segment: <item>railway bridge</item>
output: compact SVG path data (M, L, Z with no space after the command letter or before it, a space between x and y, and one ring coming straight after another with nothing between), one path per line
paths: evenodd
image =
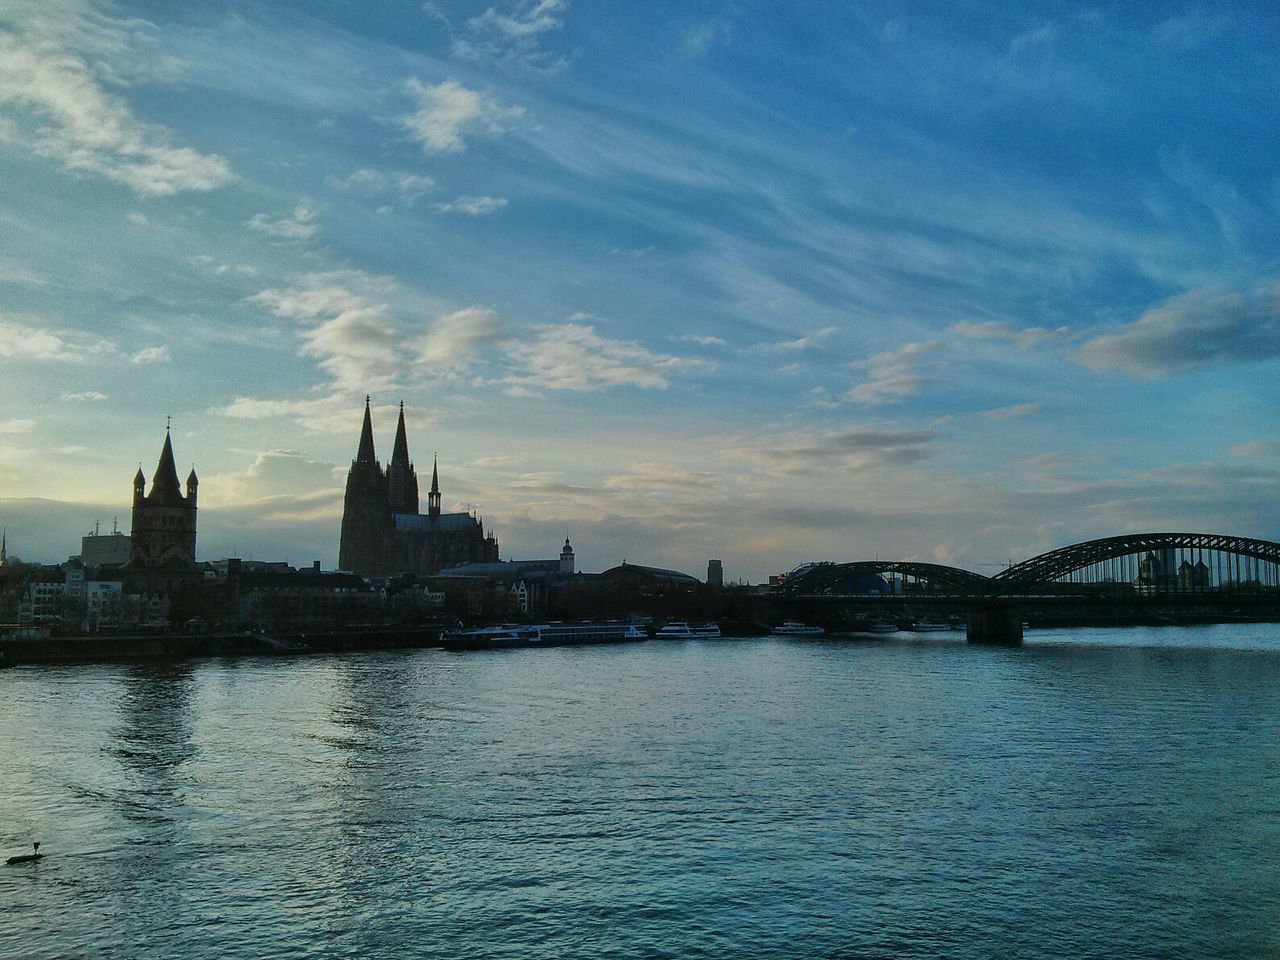
M1100 610L1121 613L1175 609L1205 613L1280 610L1280 542L1235 536L1191 533L1140 533L1091 540L1055 549L987 576L953 566L911 561L818 562L801 565L787 575L778 590L779 599L791 609L837 605L847 609L903 606L965 610L969 642L1008 645L1021 644L1026 611Z

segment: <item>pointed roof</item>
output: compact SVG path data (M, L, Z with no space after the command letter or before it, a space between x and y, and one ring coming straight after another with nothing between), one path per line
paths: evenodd
M186 481L187 487L196 486L198 483L198 478L195 469L193 465Z
M7 528L0 535L0 565L3 565L7 563Z
M356 461L366 463L375 462L375 456L370 407L370 396L366 394L366 404L362 429Z
M175 496L181 496L179 483L169 431L166 429L166 437L152 482L152 497L166 498L171 494Z
M134 478L134 482L135 486L140 485L145 485L145 476L140 464Z
M430 491L431 495L439 497L440 493L438 475L437 455L433 454L433 467L431 487Z
M398 422L391 461L394 464L399 464L405 467L409 466L409 458L407 448L407 443L404 414L404 404L401 400L400 405Z

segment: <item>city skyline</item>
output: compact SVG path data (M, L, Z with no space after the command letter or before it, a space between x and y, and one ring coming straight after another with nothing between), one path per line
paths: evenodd
M303 5L249 3L179 11L158 3L20 5L0 12L1 349L8 391L0 423L0 515L11 554L60 561L95 522L124 516L136 462L150 469L169 413L181 472L194 460L202 479L198 555L336 562L343 487L368 391L384 460L401 399L420 466L436 450L450 510L478 506L509 557L545 556L570 534L584 570L631 560L701 573L710 557L724 558L726 578L758 580L805 560L893 555L976 568L1099 536L1148 529L1214 530L1277 539L1280 447L1273 390L1280 358L1280 289L1275 232L1280 182L1269 154L1277 16L1262 6L1219 11L1174 4L1126 8L861 5L857 11L747 4L658 7L654 16L569 2L439 2L310 15Z

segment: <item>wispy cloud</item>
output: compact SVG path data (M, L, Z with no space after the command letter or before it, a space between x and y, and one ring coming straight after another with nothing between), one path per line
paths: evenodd
M277 239L293 241L309 240L319 232L320 226L316 221L318 217L318 210L306 203L299 203L290 214L274 216L263 213L258 213L245 223L251 229Z
M37 423L32 419L19 419L11 418L9 419L0 419L0 434L23 434L30 433Z
M40 29L50 22L37 16L25 20L26 29L18 34L0 32L0 107L6 107L18 120L0 126L0 137L62 164L68 170L96 175L120 184L145 197L169 196L186 191L209 191L230 183L234 178L224 157L173 144L171 132L159 125L140 121L122 97L105 91L83 56L60 41L73 32Z
M1022 349L1030 349L1047 342L1071 336L1071 330L1064 326L1053 329L1038 327L1020 328L1008 323L996 321L962 321L951 324L945 331L949 334L966 339L991 341L1007 343Z
M406 82L406 89L417 102L419 108L402 120L410 136L429 153L459 153L466 149L466 138L477 134L495 136L504 133L524 112L523 107L502 105L490 97L450 80L435 84L426 84L414 76Z
M169 363L172 359L167 345L157 345L145 348L133 354L130 358L131 363L136 364Z
M1040 414L1042 408L1039 404L1029 403L1023 403L989 410L982 413L983 418L991 420L1003 421Z
M426 370L438 372L453 369L467 365L478 350L498 342L501 332L501 320L495 310L475 306L437 317L418 347L416 364Z
M486 196L461 196L452 201L435 204L434 209L440 213L449 213L473 216L481 216L491 214L506 207L508 203L507 198Z
M60 400L64 402L99 402L108 399L107 395L98 391L86 391L77 393L65 393L61 395Z
M69 362L84 362L92 357L112 354L117 349L107 341L88 342L81 337L61 332L57 332L0 317L0 357L17 360Z
M938 368L940 361L927 359L946 346L938 341L910 342L897 350L879 353L867 360L854 364L854 368L868 371L868 380L854 387L846 394L846 398L860 404L875 406L894 403L920 390L931 379L926 371Z
M343 177L332 175L326 178L326 184L333 188L368 197L389 197L405 207L411 207L435 187L435 181L429 176L404 172L386 172L370 168L360 168Z
M569 0L515 0L510 2L488 7L483 13L465 21L465 34L455 35L452 46L455 56L478 61L494 61L549 73L559 71L567 65L567 59L543 48L547 35L562 29Z
M578 322L536 326L530 339L510 342L507 349L508 356L521 371L502 381L526 390L591 391L620 386L664 390L674 373L700 366L702 362L653 352L638 343L601 337L596 331L594 324L581 322L586 317L574 317Z

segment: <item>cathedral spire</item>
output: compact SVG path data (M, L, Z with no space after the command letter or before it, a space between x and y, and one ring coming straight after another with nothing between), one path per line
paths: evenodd
M375 455L371 419L370 404L371 398L366 394L366 404L362 429L356 461L364 463L375 463Z
M397 428L391 460L388 465L389 501L392 513L399 513L417 515L419 503L418 485L417 478L408 454L403 401L401 401Z
M437 455L433 454L433 467L431 487L428 499L428 514L433 517L439 517L441 510L441 496L439 487L438 472L438 460Z
M7 564L7 528L0 535L0 566Z

